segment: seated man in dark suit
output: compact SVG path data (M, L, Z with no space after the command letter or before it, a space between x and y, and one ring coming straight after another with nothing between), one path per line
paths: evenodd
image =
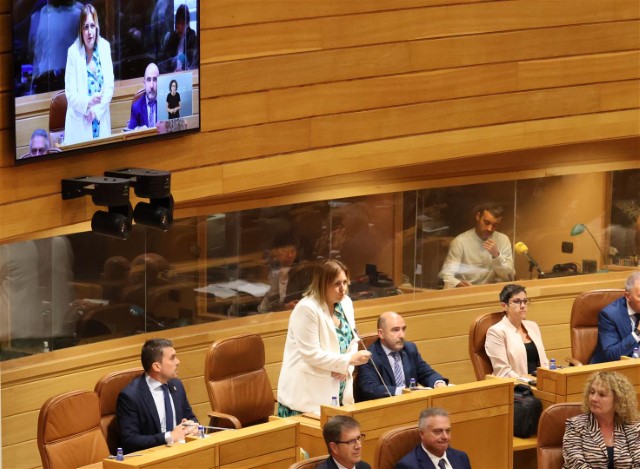
M600 363L619 360L621 356L631 356L634 348L640 346L640 271L635 271L626 279L624 296L608 305L599 313L598 326L598 341L591 363Z
M361 461L362 453L362 445L365 435L360 433L359 424L356 420L348 416L339 415L331 418L325 425L323 429L323 436L330 456L327 460L316 467L316 469L337 469L341 468L352 469L371 469L368 463Z
M447 411L440 408L428 408L421 412L418 425L421 440L421 444L411 451L396 464L395 469L471 469L469 458L465 452L453 449L449 446L451 434L451 424Z
M127 128L132 130L137 128L146 127L150 128L155 127L158 121L157 84L159 73L157 65L151 62L146 68L145 75L143 80L145 93L141 98L132 103L130 117Z
M135 379L120 392L117 403L116 416L121 435L121 446L126 454L160 445L169 444L183 440L187 434L197 434L197 422L188 400L182 383L177 377L177 369L180 362L170 340L164 339L149 339L142 347L141 360L145 373Z
M416 380L416 384L432 388L447 386L448 380L431 368L422 358L415 344L404 340L406 324L402 316L394 312L385 312L378 319L377 325L379 339L370 346L368 350L372 353L370 361L359 367L358 376L358 385L363 400L368 400L402 394L404 388L408 387L412 378Z

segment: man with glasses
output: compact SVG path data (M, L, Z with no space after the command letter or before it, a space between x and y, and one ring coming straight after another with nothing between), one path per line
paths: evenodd
M440 408L428 408L420 413L418 425L421 443L398 462L395 469L470 469L471 467L468 455L464 452L450 447L451 425L447 410Z
M43 129L35 129L31 136L30 143L30 156L40 156L48 154L50 146L49 137L47 132Z
M481 284L503 282L512 280L515 273L513 259L511 243L507 236L497 231L503 216L503 208L493 203L486 203L477 206L474 211L476 223L475 227L459 235L451 242L448 253L439 276L444 282L445 288L460 287Z
M339 415L331 418L325 425L323 429L323 436L330 456L327 460L319 465L316 469L371 469L368 463L361 461L362 453L362 445L364 441L365 435L360 432L359 423L354 419L347 416Z
M640 271L634 271L627 279L625 283L625 292L623 296L605 307L599 314L598 325L598 342L591 363L600 363L619 360L621 356L632 356L634 348L640 346Z
M538 367L548 367L549 365L538 325L533 321L527 319L530 303L524 287L516 284L508 284L501 291L499 297L501 306L505 314L501 321L489 328L486 335L485 350L492 364L494 376L516 378L534 374Z
M416 384L434 388L447 386L448 380L442 376L423 360L414 342L405 341L406 322L398 313L389 311L382 314L378 317L377 328L379 339L370 346L371 358L366 364L360 366L358 370L358 386L362 400L374 399L402 394L404 388L409 387L411 380L415 380Z

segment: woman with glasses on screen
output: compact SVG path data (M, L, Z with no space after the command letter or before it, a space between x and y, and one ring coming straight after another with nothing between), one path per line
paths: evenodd
M110 104L114 89L114 78L110 44L104 38L100 37L100 30L97 11L91 4L82 6L78 30L78 37L68 50L65 74L65 92L67 100L67 108L65 120L65 127L64 144L71 144L111 135Z
M549 363L545 351L538 325L534 322L526 319L530 301L527 297L525 287L514 284L508 284L502 290L499 296L502 308L505 314L502 320L488 329L485 344L485 350L491 361L493 369L493 375L500 377L517 377L532 374L538 366L548 367Z

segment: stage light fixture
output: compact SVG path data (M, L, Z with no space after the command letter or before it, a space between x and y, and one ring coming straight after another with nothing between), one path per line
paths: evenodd
M173 222L173 212L174 202L171 192L171 173L166 171L140 168L125 168L117 170L106 171L105 176L128 179L136 195L141 198L148 198L150 202L139 202L133 212L133 218L136 223L166 231Z
M127 239L132 229L132 212L129 200L129 180L123 178L84 176L70 179L62 179L61 184L61 193L63 201L88 195L90 195L94 204L108 207L108 211L97 210L92 217L91 226L94 233L121 239Z

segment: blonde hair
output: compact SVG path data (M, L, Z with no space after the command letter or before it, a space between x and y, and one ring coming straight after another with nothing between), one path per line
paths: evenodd
M598 384L608 389L613 393L614 399L614 410L616 418L621 424L626 424L638 421L640 418L637 407L637 401L635 389L626 377L615 372L596 372L589 377L585 385L582 406L583 412L590 413L589 393L593 384Z
M341 261L333 259L331 260L326 260L316 267L311 284L305 293L305 296L309 296L316 300L319 304L324 304L326 300L327 287L336 279L341 272L344 272L347 278L347 282L349 282L349 270ZM327 306L331 308L331 304Z

